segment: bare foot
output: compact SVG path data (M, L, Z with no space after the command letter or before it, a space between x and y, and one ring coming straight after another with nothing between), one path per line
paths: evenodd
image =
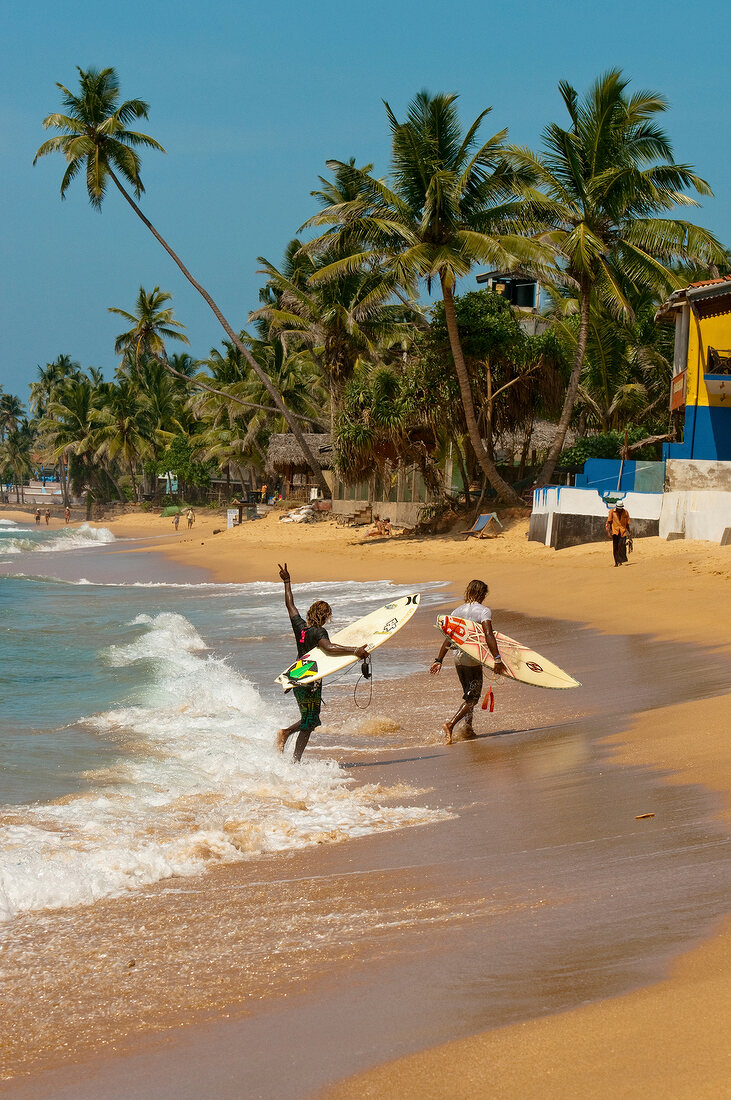
M279 729L276 739L276 746L279 752L283 754L286 743L287 736L287 729Z
M465 726L463 730L462 737L463 740L467 740L476 739L476 734L472 726Z
M449 724L445 722L442 728L442 732L444 733L444 741L447 745L452 743L452 728Z

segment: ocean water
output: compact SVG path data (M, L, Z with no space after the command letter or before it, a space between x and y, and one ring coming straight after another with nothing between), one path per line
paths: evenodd
M273 748L276 730L296 718L296 704L271 681L294 657L294 644L279 582L230 585L137 579L117 583L119 574L144 573L144 555L122 555L111 533L103 529L39 530L0 520L0 922L27 911L84 904L174 875L196 874L211 865L435 819L433 814L418 807L394 805L383 792L355 786L348 771L310 750L299 767ZM294 585L295 599L302 611L315 598L325 598L334 608L333 630L408 590L385 582ZM416 666L417 653L384 646L375 657L378 676L404 676ZM357 716L341 720L337 740L355 746L360 736ZM421 586L423 602L439 602L441 586Z

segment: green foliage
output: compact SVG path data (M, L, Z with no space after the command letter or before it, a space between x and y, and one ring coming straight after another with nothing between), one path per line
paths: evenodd
M560 456L559 465L566 467L582 466L588 458L619 459L625 440L625 431L611 430L579 439L569 448L565 449ZM654 444L632 452L631 460L651 461L659 459L659 444ZM627 438L630 445L639 441L648 434L642 426L633 426L627 430Z
M158 475L163 475L170 472L187 485L201 488L206 487L210 484L211 474L215 469L214 464L197 462L192 459L193 446L188 438L182 435L177 435L161 453L155 464L155 470Z

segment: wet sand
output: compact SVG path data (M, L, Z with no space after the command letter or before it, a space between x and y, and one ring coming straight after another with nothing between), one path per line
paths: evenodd
M728 1076L723 1020L728 1008L728 939L717 937L674 964L673 960L716 929L729 909L727 818L731 778L726 739L728 706L728 558L718 547L641 542L631 569L609 572L607 547L583 547L560 554L524 543L519 526L502 542L358 542L358 535L326 525L284 532L265 521L223 536L192 539L173 548L178 564L216 565L219 579L249 579L285 550L295 579L363 575L431 580L487 575L498 629L528 639L583 679L583 692L547 693L501 683L496 714L477 718L483 737L446 749L435 733L456 699L453 669L434 680L376 684L373 751L345 756L336 750L337 726L309 752L331 753L361 781L412 793L414 803L448 810L448 821L242 864L195 880L179 880L86 910L82 954L58 915L21 924L2 962L7 1009L5 1070L31 1076L4 1086L12 1096L303 1096L385 1060L435 1047L335 1087L333 1095L506 1095L630 1095L720 1095ZM423 645L426 665L437 634L417 620L400 637L404 644ZM401 748L378 751L378 716L400 726ZM533 618L548 604L550 618Z

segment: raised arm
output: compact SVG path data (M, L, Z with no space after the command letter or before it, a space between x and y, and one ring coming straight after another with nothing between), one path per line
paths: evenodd
M297 617L299 613L294 603L291 587L291 579L287 567L287 562L282 565L278 563L280 579L284 582L284 587L285 603L290 619Z

